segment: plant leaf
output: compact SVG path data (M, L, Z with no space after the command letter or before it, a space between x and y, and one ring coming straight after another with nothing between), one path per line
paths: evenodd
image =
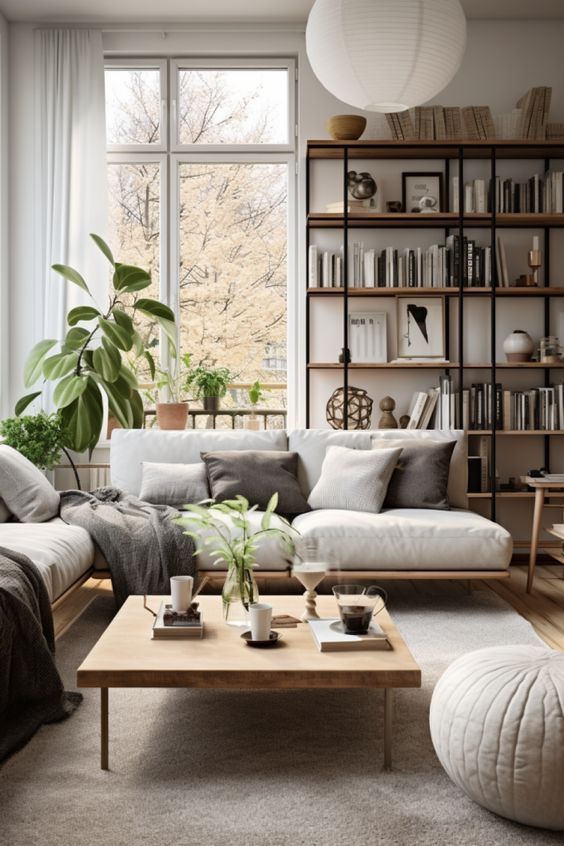
M138 382L135 374L127 365L121 364L119 376L125 381L132 390L137 390L138 386Z
M67 321L70 326L74 326L81 321L89 321L94 319L100 315L100 312L95 307L85 305L83 306L78 306L70 310L67 316Z
M44 339L36 344L32 349L29 354L24 367L24 383L25 387L29 387L35 383L42 374L42 369L43 361L49 351L57 344L57 340L51 339Z
M144 427L144 411L143 402L141 396L137 390L133 390L131 397L131 407L133 418L133 428L140 429Z
M134 304L134 308L150 316L157 318L162 318L170 321L174 323L175 319L173 311L166 305L156 300L147 298L141 298Z
M38 391L27 395L23 397L18 400L15 406L15 415L17 416L21 415L24 410L39 396L41 395L42 391Z
M113 321L100 317L98 321L104 335L114 346L121 350L128 351L131 349L133 341L130 333Z
M133 322L130 316L122 310L118 308L113 308L112 313L113 317L116 323L132 335L135 333Z
M84 279L80 273L71 267L63 264L53 264L52 269L69 281L72 282L91 296L90 291Z
M151 284L151 276L147 271L141 268L134 266L117 263L115 265L115 272L113 278L113 285L116 290L126 293L131 293L148 288Z
M102 398L98 387L92 378L88 377L85 390L77 399L61 410L61 419L65 434L67 446L79 452L93 448L99 440L103 419L103 409Z
M90 335L90 331L83 327L76 326L69 330L62 345L62 353L69 353L79 350L86 342Z
M155 362L153 357L149 351L145 350L143 353L143 356L147 362L149 367L151 379L154 381L156 372Z
M67 374L77 366L78 356L75 352L71 353L60 353L46 359L43 364L43 373L46 379L53 380L59 379Z
M120 372L121 360L116 364L115 358L108 353L104 347L98 347L93 352L93 369L101 376L104 381L113 382L118 378Z
M94 233L90 233L90 236L95 243L104 255L107 258L111 265L115 266L115 263L113 255L109 247L105 241L101 237Z
M102 387L107 394L109 409L116 418L122 427L128 429L133 427L134 419L130 401L131 397L131 389L120 375L114 383L102 383Z
M81 375L77 375L73 373L60 380L55 389L53 395L54 402L59 409L64 408L78 398L83 393L87 386L87 377Z

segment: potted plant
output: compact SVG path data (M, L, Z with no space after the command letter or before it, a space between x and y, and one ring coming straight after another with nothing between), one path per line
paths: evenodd
M298 534L282 516L276 515L279 521L285 525L284 529L272 527L271 522L278 503L278 494L274 493L261 520L261 530L253 532L248 515L257 510L257 506L250 506L247 499L239 495L234 499L221 502L209 501L209 506L202 503L183 506L190 513L175 519L177 523L185 528L185 533L194 539L197 548L194 554L198 554L204 546L214 559L214 566L221 562L228 567L222 593L224 617L227 622L232 603L241 601L246 612L251 604L258 601L259 595L253 571L256 566L256 554L259 539L266 536L277 538L281 547L291 556L295 550L291 533Z
M226 394L228 385L232 378L230 371L225 367L208 367L201 365L192 369L190 374L189 381L191 386L195 391L194 395L196 399L203 399L204 410L208 411L212 413L217 411L219 406L219 399Z
M256 413L256 408L259 402L264 399L264 393L260 381L256 380L248 390L248 395L251 406L252 413L244 418L244 425L246 429L253 430L258 430L260 426L260 421Z
M160 429L167 430L185 429L189 410L188 402L181 397L189 390L190 380L190 368L191 356L189 352L179 357L172 357L173 366L167 371L159 370L155 385L156 390L152 396L155 404L157 424ZM167 400L161 399L162 392L166 392Z
M28 388L40 380L55 383L52 400L60 412L67 447L77 451L92 450L100 438L103 420L103 395L107 397L108 411L124 428L143 428L144 412L134 367L124 354L131 353L134 360L144 356L154 379L155 363L133 322L137 314L147 315L158 323L168 339L171 352L175 353L176 329L174 313L169 307L155 300L141 297L130 304L124 295L135 294L151 285L150 273L142 269L115 261L109 247L99 236L92 234L92 238L113 268L112 289L107 308L100 311L93 300L86 282L78 271L66 265L54 264L53 269L68 281L76 285L92 299L92 304L76 306L69 311L67 317L68 331L63 339L43 339L31 350L24 368L24 383ZM18 400L15 410L17 417L42 393L42 387ZM58 345L59 351L51 354Z
M80 481L76 467L67 449L65 431L62 426L60 413L48 414L42 411L35 415L27 415L9 418L0 421L0 435L3 439L3 443L17 450L37 467L42 470L51 471L59 462L62 452L66 456L73 471L77 487L81 488Z

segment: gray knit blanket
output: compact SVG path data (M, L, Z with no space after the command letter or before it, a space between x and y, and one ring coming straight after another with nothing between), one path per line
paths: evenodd
M51 608L48 594L38 568L25 556L0 546L0 762L25 744L42 724L61 720L72 714L82 700L82 694L65 691L54 660L55 643Z
M195 575L194 543L172 519L179 513L171 507L146 503L131 495L124 494L116 488L104 487L90 493L72 490L61 493L60 517L68 524L80 526L88 531L107 562L111 573L112 584L117 607L121 606L130 594L168 594L170 577L176 575Z

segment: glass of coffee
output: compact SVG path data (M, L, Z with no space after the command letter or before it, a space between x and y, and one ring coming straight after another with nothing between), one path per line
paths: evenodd
M384 590L376 586L366 587L362 585L352 584L350 585L335 585L332 589L338 604L339 612L345 633L358 635L367 633L373 616L386 607L387 595Z

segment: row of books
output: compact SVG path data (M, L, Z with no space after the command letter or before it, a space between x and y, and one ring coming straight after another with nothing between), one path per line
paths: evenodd
M545 139L552 94L552 88L547 86L532 87L525 95L518 100L517 107L521 109L521 118L518 125L517 134L518 138L541 140Z
M411 111L407 110L402 112L385 114L391 134L393 140L439 140L488 139L495 138L495 126L489 106L446 107L438 105L417 107Z
M558 214L564 212L564 171L547 171L544 175L536 174L524 182L518 182L511 178L497 177L495 183L495 208L497 213L535 213ZM491 181L481 178L464 183L463 200L464 213L487 213L492 211L492 203L490 197ZM460 207L460 181L458 176L453 176L451 182L451 209L456 213Z
M463 389L461 418L457 391L454 389L452 376L440 376L439 386L414 393L408 412L410 418L408 428L415 429L435 428L440 429L463 428L467 430L482 431L492 430L494 423L497 430L516 431L564 431L564 384L519 391L505 389L498 383L493 391L491 383L474 383L467 389Z
M356 242L348 246L348 285L353 288L396 287L436 287L455 286L459 284L460 265L462 261L463 285L468 286L492 285L491 247L477 245L475 241L465 237L461 243L458 234L447 237L445 246L436 244L426 248L397 248L390 246L382 249L366 248L363 243ZM344 283L342 247L339 251L320 250L316 245L310 245L308 259L310 288L320 287L325 288L342 287Z

